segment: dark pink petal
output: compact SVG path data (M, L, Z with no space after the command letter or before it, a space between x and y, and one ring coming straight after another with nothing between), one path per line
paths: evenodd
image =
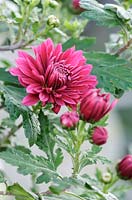
M31 106L37 103L39 100L38 96L32 94L28 94L27 96L23 98L22 103L22 104L27 106Z
M26 89L27 93L36 94L36 93L40 93L42 90L42 88L39 84L35 83L34 84L30 84Z
M13 76L22 76L24 74L18 69L20 68L13 67L15 68L10 68L9 71Z
M48 103L52 103L54 107L53 108L54 112L58 112L63 105L76 109L77 105L81 100L83 95L91 88L95 87L97 83L97 78L90 74L92 67L91 65L86 64L86 59L83 55L83 52L80 50L76 52L75 47L70 48L63 52L61 43L55 47L52 40L49 38L44 42L33 49L35 54L35 58L23 51L18 51L17 67L10 69L10 73L15 76L18 76L18 79L21 85L25 87L27 92L29 95L25 97L23 101L25 105L32 105L40 100L42 102L42 106L44 106Z
M61 106L55 104L53 108L51 109L57 114L60 110Z

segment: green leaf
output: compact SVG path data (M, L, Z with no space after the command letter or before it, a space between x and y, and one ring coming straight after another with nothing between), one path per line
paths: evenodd
M11 63L6 59L0 59L0 66L2 64L4 68L8 68L11 67ZM3 68L0 68L0 72L1 70Z
M13 184L12 186L8 186L7 191L8 192L15 196L15 199L18 200L35 200L35 198L22 187L17 183Z
M20 0L14 0L15 3L19 5L22 5L22 1Z
M8 163L14 166L18 167L18 172L24 175L42 173L48 173L52 175L50 176L56 176L57 174L56 172L52 170L52 167L50 163L47 159L41 156L33 156L29 150L25 148L22 148L18 146L17 147L11 148L7 148L7 150L5 151L0 152L0 158L4 160Z
M103 88L107 91L111 93L115 96L120 97L120 94L124 91L132 89L132 68L127 66L127 61L123 59L121 59L114 55L110 55L106 53L102 52L88 52L90 53L85 53L86 58L88 59L88 63L90 63L94 66L93 69L93 75L94 73L97 77L99 82L98 86L99 88ZM120 93L119 91L121 90L122 92Z
M97 154L101 152L102 148L102 147L96 145L92 145L91 152L88 152L92 154Z
M107 115L105 116L100 120L99 121L94 123L92 126L95 127L100 126L104 127L108 125L108 121L107 123L109 116L110 115Z
M93 145L91 149L91 150L88 151L83 153L82 157L81 155L80 164L80 172L85 166L95 164L98 162L101 162L103 164L107 163L107 164L112 162L106 158L102 156L100 156L99 157L98 152L99 154L102 149L103 148L96 145Z
M40 0L31 0L30 5L32 8L36 6L40 3Z
M115 67L119 66L121 67L127 64L127 61L118 57L117 56L108 54L104 52L92 51L94 52L91 52L85 53L85 55L87 58L89 63L92 63L93 65L100 66L108 66L108 68L110 64L112 66L110 67Z
M54 170L56 170L58 166L62 163L63 159L63 154L61 150L59 148L55 150L55 143L53 131L53 127L52 124L47 115L46 115L41 111L39 115L39 119L41 130L41 134L39 135L36 143L40 149L44 151L46 153L48 161L51 163L53 171Z
M23 119L23 129L24 127L26 137L30 140L29 141L30 146L31 146L35 143L36 143L38 135L40 134L40 125L37 115L31 112L24 112L22 113Z
M36 142L38 134L40 133L39 121L36 114L33 113L28 107L24 106L23 106L21 102L24 96L26 96L25 90L24 88L20 88L12 86L6 86L1 84L0 86L0 90L2 91L5 98L5 103L7 110L9 113L12 120L16 120L21 114L23 118L23 125L25 132L25 134L29 141L30 146L31 146Z
M5 68L0 68L0 81L2 81L6 83L7 84L12 84L16 85L20 87L20 85L17 78L13 76L7 71L5 71Z
M85 9L87 10L80 15L83 16L85 18L96 21L97 24L100 25L111 27L114 27L122 24L122 20L116 15L116 13L109 10L107 10L105 9L103 4L101 4L94 0L90 1L92 0L81 0L80 2L80 6Z
M6 182L5 181L5 179L4 174L1 170L0 173L0 183Z
M51 175L47 173L44 173L42 174L37 178L36 183L39 184L43 183L43 182L47 183L51 181Z
M71 178L67 178L65 177L62 179L55 179L53 183L49 188L51 192L55 194L59 194L67 189L68 189L72 186L74 185L74 184Z
M64 177L61 181L61 179L54 179L54 180L53 184L49 188L52 193L54 193L55 194L48 195L44 197L46 200L50 199L52 200L53 198L57 200L57 199L66 200L70 199L72 200L83 199L81 200L88 199L97 200L97 195L92 191L94 190L87 190L84 183L79 179L68 178Z
M111 10L109 11L115 12L118 17L126 21L130 20L131 18L132 17L130 12L125 9L124 7L113 4L105 4L104 7L106 10Z
M7 86L0 84L0 91L2 91L4 95L5 99L5 103L7 110L9 113L12 120L14 120L18 118L20 116L21 112L26 111L28 112L28 108L24 106L22 106L21 102L24 96L26 95L25 90L24 88L19 88L11 86Z
M44 196L44 199L47 200L79 200L79 198L77 197L73 197L69 195L60 194L62 195L58 195Z
M77 38L71 38L63 44L63 50L65 50L74 46L75 46L77 50L82 50L87 51L89 48L90 47L96 43L96 38L92 37L88 37L90 38L85 38L81 39Z
M62 163L64 156L63 158L63 153L61 149L59 148L57 148L54 155L54 161L56 168Z

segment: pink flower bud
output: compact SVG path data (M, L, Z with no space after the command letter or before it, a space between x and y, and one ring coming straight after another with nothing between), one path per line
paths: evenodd
M80 0L72 0L72 4L74 9L77 11L81 12L85 10L84 9L80 7Z
M108 94L102 93L101 95L100 89L90 89L92 90L88 90L88 91L84 96L81 101L80 106L80 114L83 120L93 123L98 121L102 118L109 112L111 111L116 104L118 100L116 99L114 100L112 104L110 104L110 96L109 92Z
M108 138L108 134L106 129L102 127L96 127L93 131L91 138L93 144L100 145L102 145L106 143Z
M77 113L75 112L67 112L63 114L62 114L60 118L60 121L63 126L67 128L72 128L76 126L79 120L79 117Z
M123 179L127 180L132 179L132 155L127 155L118 163L117 167L117 171L118 175L121 179Z

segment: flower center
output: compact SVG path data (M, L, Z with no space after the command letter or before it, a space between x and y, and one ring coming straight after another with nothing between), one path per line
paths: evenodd
M54 63L54 70L53 72L55 76L54 85L54 87L52 88L57 89L63 87L65 84L66 86L66 84L68 80L71 80L70 76L70 72L68 68L69 66L70 65L66 65L65 66L64 61L60 61L62 62Z

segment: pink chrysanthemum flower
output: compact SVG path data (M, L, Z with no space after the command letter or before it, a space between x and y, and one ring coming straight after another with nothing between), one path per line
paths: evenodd
M52 103L54 107L53 108L54 113L58 113L61 107L61 106L65 105L75 109L77 104L80 100L80 95L90 88L94 88L97 83L96 76L90 75L92 69L92 65L86 64L86 60L85 58L80 50L76 51L74 47L66 50L63 53L61 44L58 44L55 48L51 39L47 39L47 40L38 46L33 49L35 53L35 58L29 55L29 54L20 50L18 54L19 56L16 61L18 66L10 69L10 73L14 76L18 76L18 79L21 85L25 87L28 94L23 100L22 103L27 106L35 105L39 101L41 101L44 107L47 103Z
M73 112L65 112L65 113L61 115L60 120L60 121L62 125L63 126L67 128L72 128L76 126L79 121L79 116L76 112L72 111Z
M117 173L120 178L126 180L130 180L131 179L132 181L132 155L129 154L125 156L117 165Z
M92 133L91 138L91 142L94 144L98 145L102 145L106 143L108 138L108 133L106 129L107 128L101 127L95 127Z
M83 120L87 121L92 123L97 122L112 110L117 103L118 101L118 99L115 99L111 104L110 101L110 93L101 93L101 89L90 89L92 90L88 90L84 95L84 96L81 101L80 106L80 114Z
M80 7L80 0L72 0L72 4L74 9L81 12L85 10L84 9Z

